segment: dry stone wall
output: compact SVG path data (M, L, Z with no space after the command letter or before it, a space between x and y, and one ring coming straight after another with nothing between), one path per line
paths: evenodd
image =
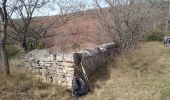
M72 87L72 81L75 75L78 75L82 73L81 66L81 62L87 74L88 75L89 75L93 72L99 67L107 62L110 58L114 48L115 44L113 43L108 43L104 44L99 46L100 47L93 48L89 48L79 52L73 53L65 53L53 52L46 50L34 50L26 54L25 59L25 66L35 74L35 76L41 79L45 82L49 82L63 86L67 88L67 89L71 89Z
M99 67L105 64L110 58L113 52L114 54L114 51L113 50L115 45L112 41L112 43L108 43L98 46L100 47L92 48L88 48L82 51L75 53L74 54L75 73L76 72L75 74L81 74L82 72L81 68L81 64L80 64L81 62L85 70L87 75L89 75L93 72Z

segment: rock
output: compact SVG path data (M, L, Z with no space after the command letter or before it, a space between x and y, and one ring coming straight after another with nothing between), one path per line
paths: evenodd
M74 63L69 62L65 62L64 61L63 66L70 67L74 66Z
M63 53L57 53L56 56L56 60L58 61L62 61L63 63L64 55Z
M68 86L67 85L66 81L65 83L64 81L61 85L64 87Z
M32 63L31 66L35 69L42 69L42 67L37 63Z
M59 79L57 82L58 85L62 85L62 83Z
M115 47L115 43L113 42L109 43L108 43L100 45L99 48L102 50L107 50Z
M51 67L51 64L47 63L43 64L48 67Z
M64 61L67 62L74 62L74 58L73 55L75 54L64 54Z

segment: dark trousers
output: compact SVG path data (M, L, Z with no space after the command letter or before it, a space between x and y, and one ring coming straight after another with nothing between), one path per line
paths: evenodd
M167 47L168 41L163 43L165 44L164 45Z

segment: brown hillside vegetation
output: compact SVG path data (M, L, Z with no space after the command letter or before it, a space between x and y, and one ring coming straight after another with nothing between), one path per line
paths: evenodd
M170 47L165 47L159 42L149 42L147 43L143 43L135 50L131 50L131 52L123 56L117 58L107 66L105 66L97 71L91 78L91 82L93 82L94 92L85 96L78 98L81 100L170 100L170 62L169 63L170 57ZM0 99L3 100L43 100L41 99L48 100L73 100L76 98L69 97L66 91L58 86L43 83L32 78L34 77L27 72L20 70L24 65L21 60L16 59L12 59L10 62L12 67L12 72L13 74L9 77L4 76L0 76L1 83L0 90Z
M42 24L43 23L44 25L56 22L55 23L52 28L51 27L49 31L48 29L48 34L52 34L57 36L47 38L44 40L46 45L52 46L51 50L56 50L65 51L63 50L59 50L64 48L67 51L71 51L84 48L96 46L96 45L101 44L106 42L110 42L111 40L110 36L100 27L102 27L100 23L96 17L92 12L90 12L86 11L88 12L83 12L83 14L72 16L74 17L70 17L71 20L60 26L60 22L62 18L67 18L60 16L50 16L34 18L38 21L38 24ZM80 47L77 46L81 45L80 46ZM61 27L58 27L59 26Z

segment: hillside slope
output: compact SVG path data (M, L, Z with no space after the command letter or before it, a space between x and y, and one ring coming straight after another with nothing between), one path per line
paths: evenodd
M145 43L139 46L137 50L133 50L128 54L120 57L115 61L116 63L108 66L110 70L110 73L108 77L103 82L99 81L95 84L99 87L95 89L95 90L94 94L83 97L81 98L84 100L170 100L170 47L164 47L161 43L157 42L148 42L150 43ZM100 76L104 76L104 74Z
M85 96L78 98L81 100L170 100L170 47L165 47L159 42L149 42L147 43L143 43L136 49L127 54L117 58L107 66L102 67L102 68L95 72L91 78L94 82L93 81L94 88L94 92ZM58 100L75 100L75 98L69 97L66 91L57 86L49 84L45 84L41 82L32 79L33 76L24 71L21 70L23 65L22 60L18 59L11 59L10 64L11 65L12 75L8 77L1 75L0 80L1 85L0 88L0 100Z

